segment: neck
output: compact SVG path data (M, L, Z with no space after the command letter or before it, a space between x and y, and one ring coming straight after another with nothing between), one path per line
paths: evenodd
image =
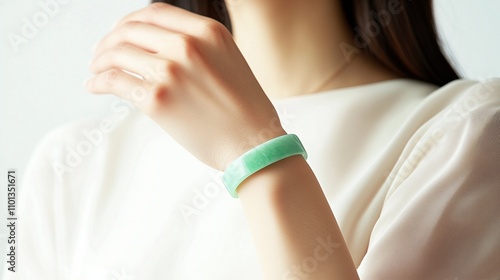
M307 1L299 0L262 0L242 1L226 0L232 26L234 39L242 52L262 87L269 97L276 98L313 93L338 88L372 82L391 78L390 73L369 57L365 55L359 55L348 62L341 50L340 43L347 43L352 45L353 35L344 17L340 1L324 0Z

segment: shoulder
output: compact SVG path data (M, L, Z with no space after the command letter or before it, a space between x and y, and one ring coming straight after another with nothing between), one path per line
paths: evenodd
M447 132L454 137L463 134L467 134L467 139L473 141L481 139L493 137L495 133L499 133L500 117L500 79L493 79L491 80L482 82L464 81L458 81L441 88L435 94L447 95L448 102L431 123L428 129L440 130Z
M449 95L449 101L439 113L429 123L426 130L427 134L434 133L443 145L451 145L458 146L466 150L480 152L480 148L485 148L485 143L490 143L492 151L498 151L500 147L500 79L492 79L484 82L462 81L458 81L450 84L440 89L436 94Z
M433 103L437 105L442 106L445 111L449 111L451 108L455 112L464 115L479 108L493 104L497 105L500 100L500 78L495 78L483 81L461 80L454 81L438 89L429 95L428 99L424 101L429 104Z
M125 143L138 143L140 139L154 136L160 131L150 119L139 111L124 103L116 103L110 113L103 116L73 121L57 126L46 133L36 146L27 166L26 175L27 180L48 182L53 181L61 181L65 174L73 173L74 170L86 170L100 160L111 148L116 149L120 147Z
M440 172L446 168L448 172L456 171L467 172L484 172L488 169L494 168L496 162L500 162L500 79L493 79L488 81L481 82L462 80L458 80L438 89L423 100L416 114L426 115L423 122L407 143L388 181L391 185L390 194L405 182L411 182L411 176L429 176L433 173ZM500 179L492 169L489 177L483 177L484 180ZM481 170L477 170L477 166L487 164L488 168ZM431 172L426 175L419 172Z
M497 264L491 260L500 258L500 220L497 215L500 210L500 173L498 169L500 158L500 86L499 79L484 82L457 81L438 89L427 97L420 109L419 114L428 113L426 120L411 137L386 181L385 199L377 221L372 231L369 247L359 270L360 275L380 279L448 279L452 278L477 279L493 279L498 273ZM401 255L401 248L405 248L405 254Z

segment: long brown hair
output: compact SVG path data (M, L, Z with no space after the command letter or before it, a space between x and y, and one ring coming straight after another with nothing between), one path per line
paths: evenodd
M457 74L445 57L440 47L436 30L433 11L432 0L341 0L346 18L357 38L355 46L357 52L362 51L369 53L388 68L404 77L419 80L440 86L459 78ZM186 9L201 15L208 16L221 22L231 31L230 19L223 0L167 0L159 1L155 0L151 2L163 2L175 5Z

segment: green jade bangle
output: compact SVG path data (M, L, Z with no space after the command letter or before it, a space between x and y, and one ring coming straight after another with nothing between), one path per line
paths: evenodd
M294 134L287 134L270 140L257 146L243 154L229 165L222 176L222 180L232 197L237 198L238 196L236 190L241 183L247 178L258 171L274 163L289 157L297 155L301 155L307 160L307 154L303 146L298 137Z

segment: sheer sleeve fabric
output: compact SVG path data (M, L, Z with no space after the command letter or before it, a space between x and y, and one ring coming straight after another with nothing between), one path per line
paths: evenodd
M417 131L408 144L386 182L390 186L379 218L372 232L367 252L358 269L361 279L443 279L500 279L500 160L500 82L495 80L470 87L459 99L436 115Z

